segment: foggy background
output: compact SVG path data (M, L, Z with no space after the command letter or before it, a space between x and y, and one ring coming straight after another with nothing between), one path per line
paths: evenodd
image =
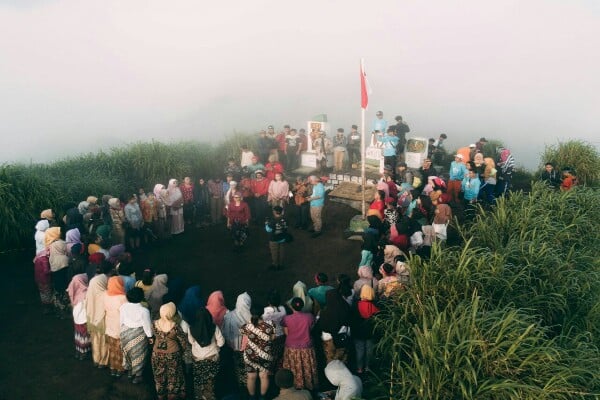
M372 91L367 116L367 128L380 108L389 122L400 113L416 136L433 137L447 133L446 148L450 150L476 141L480 136L502 140L514 153L519 164L533 170L545 145L575 137L599 145L600 77L600 2L592 0L465 1L260 1L150 1L0 0L0 162L43 162L138 141L221 138L233 132L256 132L272 123L279 131L284 123L303 128L312 116L326 112L333 129L360 123L359 59L363 56Z

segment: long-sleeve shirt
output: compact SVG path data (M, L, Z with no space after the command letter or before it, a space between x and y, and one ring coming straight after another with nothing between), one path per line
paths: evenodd
M238 207L235 203L230 203L227 209L227 218L232 224L233 222L248 223L251 217L250 212L250 208L249 210L248 204L242 201Z
M143 220L141 209L137 203L133 204L129 202L124 208L125 217L130 224L132 228L137 229L141 227Z
M387 135L388 136L381 136L377 138L378 141L383 144L383 155L386 156L395 156L396 154L396 147L398 143L399 139L395 136L391 136Z
M223 197L223 193L222 191L223 189L222 182L218 181L210 180L208 182L208 189L211 196L211 197L215 198L219 198Z
M153 335L151 318L150 317L150 311L139 303L125 303L120 306L120 319L121 331L123 327L130 328L135 328L142 327L147 337L152 337Z
M384 134L385 134L387 129L388 123L385 119L381 119L377 118L373 121L372 126L372 132L376 131L377 130Z
M467 175L468 171L465 164L461 162L452 161L450 166L449 177L450 180L457 180L462 181L466 175Z
M254 178L251 182L251 190L255 197L267 196L270 182L270 180L266 178L264 178L260 180Z
M268 201L275 200L287 200L289 192L289 185L287 181L276 181L274 180L270 182L268 190Z
M110 296L105 293L104 296L104 300L103 300L106 313L105 316L105 334L113 338L120 338L120 306L128 302L125 295L118 295Z
M469 201L477 199L481 183L478 178L472 178L472 179L467 176L462 182L462 190L464 193L464 198Z
M190 333L189 326L185 321L182 321L181 326L183 330L186 334L191 345L191 349L192 355L195 361L199 361L208 359L219 356L219 349L225 344L225 340L219 327L217 326L214 334L210 344L204 347L199 344Z

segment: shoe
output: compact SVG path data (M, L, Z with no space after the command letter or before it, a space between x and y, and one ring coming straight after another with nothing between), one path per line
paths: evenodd
M110 376L113 377L115 376L116 371L112 369L110 369Z
M143 380L142 376L135 376L132 381L133 384L139 384L143 382Z
M115 372L113 376L118 379L119 378L122 376L122 373L118 371L115 371Z
M98 364L97 367L99 369L105 369L108 367L105 365Z
M321 236L321 232L319 231L320 232L316 232L311 235L311 238L316 238L320 236Z

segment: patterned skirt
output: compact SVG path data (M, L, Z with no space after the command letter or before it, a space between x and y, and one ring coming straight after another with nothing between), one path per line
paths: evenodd
M286 347L284 351L283 362L283 367L292 371L294 376L294 386L299 389L305 388L303 389L313 390L317 388L318 384L317 363L314 348L292 348Z
M81 356L88 354L91 350L91 343L90 336L88 333L86 324L74 324L74 339L75 349L77 353Z
M220 362L215 360L205 359L207 360L194 361L193 367L194 398L199 400L202 399L211 400L216 399L214 389L214 380L219 371Z
M183 366L183 360L180 352L168 353L153 352L151 362L155 383L156 390L158 397L167 397L172 396L185 398L185 376Z
M148 354L148 339L142 327L138 327L136 328L128 328L121 331L120 340L123 353L123 364L125 369L130 371L130 375L141 376L146 362L146 358Z
M108 365L111 370L115 370L120 372L124 371L123 364L123 353L121 347L120 339L116 338L106 335L106 343L108 347Z
M248 225L237 222L233 222L231 230L233 240L238 242L243 245L247 239L248 237Z

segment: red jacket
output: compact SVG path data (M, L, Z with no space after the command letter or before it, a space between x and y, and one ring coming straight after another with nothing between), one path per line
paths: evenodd
M253 179L251 182L251 190L255 197L266 196L268 195L268 191L269 185L271 180L267 178L263 178L262 180Z

